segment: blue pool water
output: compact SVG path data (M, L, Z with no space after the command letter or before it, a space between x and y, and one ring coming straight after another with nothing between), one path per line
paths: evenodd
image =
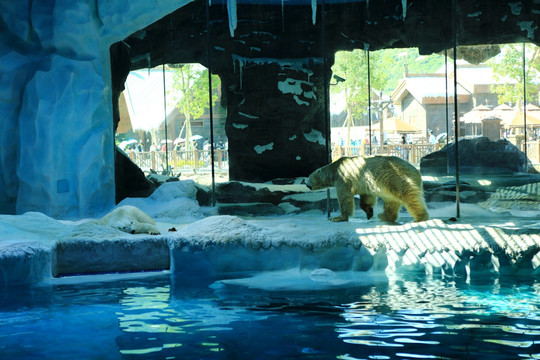
M443 279L414 274L389 278L382 274L329 274L322 272L306 275L324 286L306 286L305 275L283 272L255 278L251 281L222 281L194 286L173 278L167 273L146 276L120 277L112 281L104 281L103 277L90 281L80 281L76 278L55 280L52 285L0 290L0 359L317 359L540 359L540 284L536 279L524 276L503 278Z

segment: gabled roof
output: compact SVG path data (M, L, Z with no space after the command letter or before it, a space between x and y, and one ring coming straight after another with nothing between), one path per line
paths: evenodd
M394 133L417 133L422 131L415 126L405 122L397 117L392 117L383 120L383 130L387 132ZM380 130L380 122L372 126L372 130L376 131Z
M494 75L493 69L489 65L485 64L474 65L460 59L457 64L457 76L458 82L462 83L467 90L472 91L472 86L477 85L492 85L510 83L515 83L515 81L511 79L501 79L497 80ZM448 66L449 79L454 77L453 65L450 61ZM441 74L445 73L444 65L435 73Z
M401 80L391 96L393 103L400 103L409 92L420 104L436 104L445 102L446 94L446 87L448 87L448 103L454 103L453 82L449 80L447 86L444 74L410 74ZM462 86L459 83L457 88L459 102L469 102L471 94Z
M494 111L493 111L488 107L482 104L477 106L470 111L463 115L460 120L465 122L466 123L481 123L482 120L494 116Z
M510 106L506 104L502 103L504 104L499 105L492 110L499 111L512 111L515 109Z

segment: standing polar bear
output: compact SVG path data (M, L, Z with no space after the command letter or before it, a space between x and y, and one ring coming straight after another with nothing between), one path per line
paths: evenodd
M338 199L341 215L330 219L334 222L348 221L349 217L353 215L354 209L354 195L360 195L360 206L369 220L373 215L373 207L376 203L377 196L384 200L384 212L378 216L383 221L393 222L397 220L399 210L402 204L413 217L415 222L423 221L428 219L428 213L424 199L422 181L420 172L408 162L394 156L374 156L360 157L343 157L314 171L309 177L307 185L310 189L316 190L335 186Z

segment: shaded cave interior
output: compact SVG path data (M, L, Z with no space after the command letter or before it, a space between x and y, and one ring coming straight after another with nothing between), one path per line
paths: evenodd
M362 49L372 51L394 48L418 48L420 54L427 55L452 49L456 40L459 57L472 63L485 62L488 51L474 51L474 45L526 42L539 43L537 32L522 28L524 23L537 24L538 3L523 0L519 13L510 5L493 6L487 0L433 2L428 0L411 2L396 0L319 3L315 6L299 2L256 1L238 1L235 9L229 8L226 1L213 1L209 6L206 1L198 0L190 3L111 46L111 62L114 127L115 133L119 122L118 100L130 71L168 64L199 63L221 79L221 104L226 110L225 130L229 144L229 180L263 182L278 178L302 177L330 161L329 91L335 52L343 50ZM153 185L117 149L115 159L117 194L117 202L128 196L146 196L153 190ZM269 146L269 151L253 151L260 145ZM294 90L286 90L278 84L290 85Z

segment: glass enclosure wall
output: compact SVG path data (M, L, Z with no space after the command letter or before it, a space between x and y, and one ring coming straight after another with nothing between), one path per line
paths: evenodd
M211 126L208 70L199 64L170 64L150 69L132 71L127 78L120 102L120 125L116 135L116 144L122 150L146 173L173 176L194 177L203 183L210 184L212 163L210 159L211 145L210 140ZM220 80L215 74L212 78L214 84L212 93L213 111L212 117L218 129L214 147L216 155L215 168L217 173L227 174L226 148L227 142L224 131L225 109L220 106Z
M539 159L533 148L537 142L534 120L537 116L540 85L538 81L538 72L537 47L531 43L471 44L470 39L475 35L475 30L456 33L457 55L452 67L452 73L458 85L457 117L459 121L458 164L459 184L458 188L459 200L463 205L474 204L488 211L502 214L523 215L539 209L538 184ZM460 28L465 24L471 21L471 17L456 17L456 28ZM462 87L466 92L463 99L458 94ZM457 13L465 10L458 6ZM489 35L489 31L484 30L484 35ZM475 14L480 17L484 14Z
M537 171L540 167L539 51L536 45L529 43L499 44L479 44L472 41L478 34L447 32L441 41L449 47L432 53L423 48L380 46L372 51L368 43L348 35L359 31L344 28L338 37L330 15L341 12L343 3L316 2L308 6L268 0L251 3L212 2L205 5L205 22L204 66L197 63L166 64L150 69L135 70L130 73L122 98L132 126L118 128L117 143L143 171L194 180L198 183L212 186L213 193L230 185L229 180L248 181L257 189L262 184L297 184L315 168L301 144L326 143L329 161L345 156L370 155L390 155L402 158L420 170L423 176L426 199L434 217L461 216L461 210L471 211L467 204L475 205L479 210L517 213L523 210L538 210ZM469 14L465 9L457 9L452 29L469 28L462 25L471 21L471 14L462 19L456 14ZM261 202L244 196L230 197L217 195L218 203ZM277 182L264 170L277 164ZM450 212L437 209L455 203ZM367 12L364 26L372 26Z
M333 158L363 154L380 154L398 156L418 167L423 156L442 147L445 143L447 128L445 105L445 97L434 93L445 89L444 55L434 54L427 56L420 56L417 48L391 49L369 52L370 62L370 93L368 93L368 79L367 60L368 52L360 50L338 52L332 70L335 78L346 81L335 81L331 90L332 130ZM420 103L425 102L427 97L432 97L433 109L424 109ZM429 134L433 131L430 127L434 128L434 137L430 140ZM421 97L419 102L414 97Z

